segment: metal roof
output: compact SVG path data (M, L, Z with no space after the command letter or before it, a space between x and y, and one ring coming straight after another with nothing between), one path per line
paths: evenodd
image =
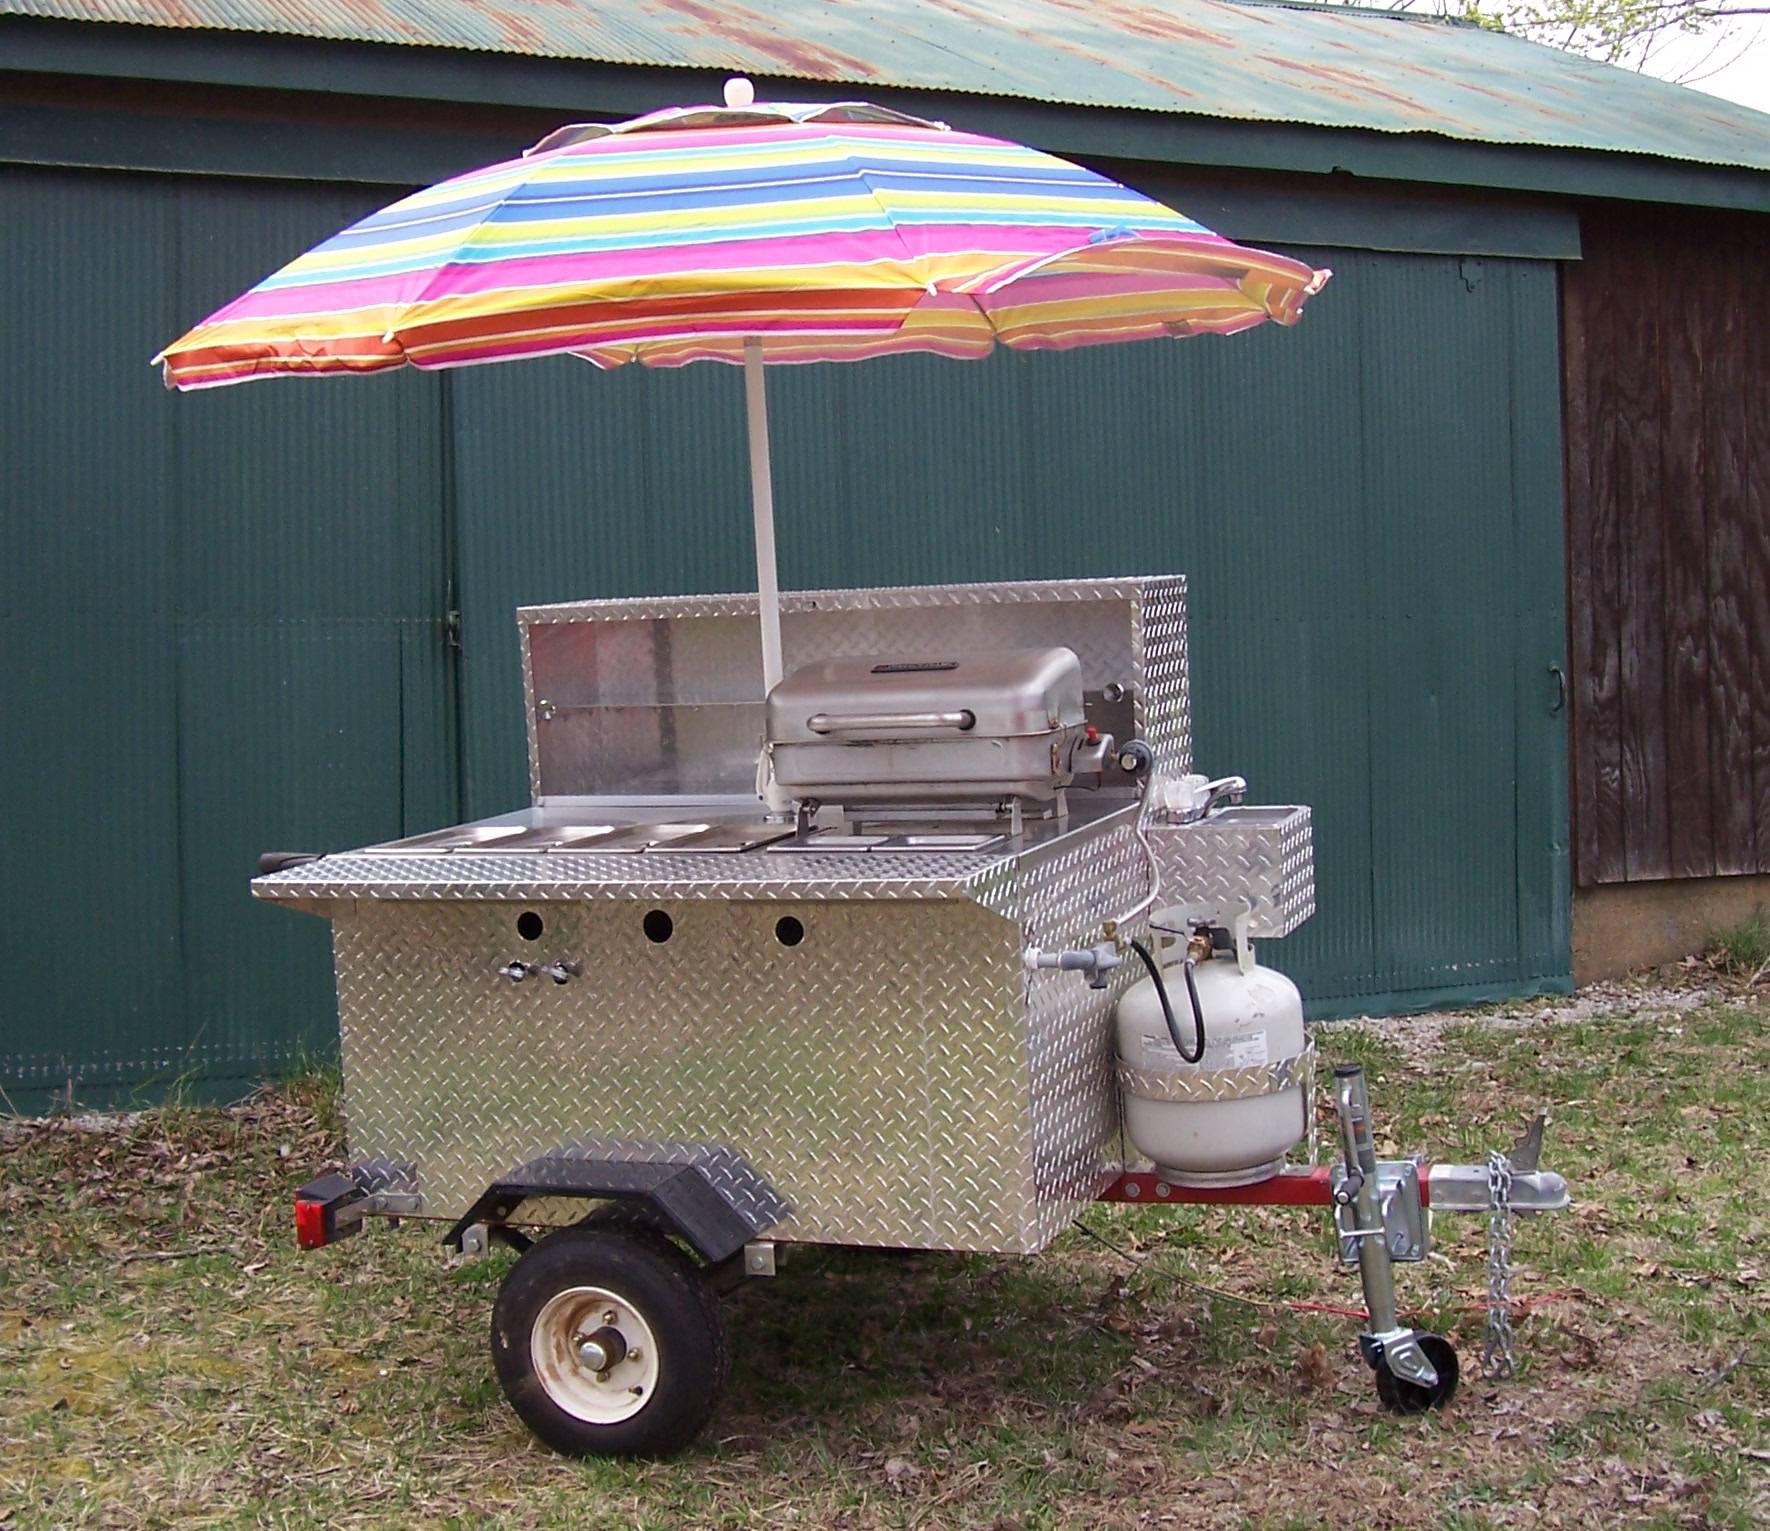
M1248 121L1429 134L1490 144L1599 150L1770 170L1770 116L1681 87L1467 24L1354 7L1247 0L752 0L334 0L0 0L0 13L165 28L227 30L640 65L713 69L870 87L895 86Z

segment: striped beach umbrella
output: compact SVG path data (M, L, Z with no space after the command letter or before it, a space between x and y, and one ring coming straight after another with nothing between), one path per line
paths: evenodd
M766 688L781 677L764 364L858 360L910 351L979 358L998 346L1055 350L1108 342L1234 332L1269 320L1291 325L1330 273L1225 240L1193 220L1100 175L1040 151L864 104L755 103L749 81L730 81L724 106L673 108L619 124L565 127L523 155L409 195L326 240L209 317L158 355L168 387L198 389L275 376L359 375L410 366L435 369L571 352L603 368L725 360L745 367Z

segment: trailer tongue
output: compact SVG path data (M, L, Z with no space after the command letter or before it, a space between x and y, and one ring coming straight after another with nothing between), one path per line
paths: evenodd
M1363 1344L1385 1402L1404 1410L1447 1402L1457 1377L1449 1345L1398 1326L1391 1265L1426 1257L1431 1210L1549 1210L1567 1203L1559 1176L1511 1165L1500 1197L1486 1167L1376 1160L1362 1074L1336 1071L1343 1161L1331 1169L1284 1166L1311 1134L1314 1058L1294 986L1254 961L1254 941L1286 935L1314 910L1309 809L1242 805L1242 782L1192 775L1184 581L1165 578L804 593L782 597L787 678L760 697L754 596L578 603L520 612L532 801L522 812L340 854L279 860L253 891L333 920L351 1170L304 1190L297 1209L303 1245L328 1243L375 1215L443 1219L455 1248L522 1247L495 1308L494 1360L514 1407L545 1441L564 1451L660 1453L684 1444L710 1415L727 1360L715 1288L774 1268L776 1245L803 1242L1036 1253L1096 1198L1157 1205L1208 1201L1331 1206L1372 1317ZM777 814L758 803L757 740L764 752Z

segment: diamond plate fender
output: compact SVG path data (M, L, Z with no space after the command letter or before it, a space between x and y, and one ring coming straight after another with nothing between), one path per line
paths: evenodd
M723 1261L789 1214L788 1204L735 1152L718 1144L632 1143L615 1150L572 1146L528 1162L487 1188L452 1227L442 1242L460 1252L467 1229L478 1222L505 1223L529 1200L608 1198L645 1202L712 1264Z

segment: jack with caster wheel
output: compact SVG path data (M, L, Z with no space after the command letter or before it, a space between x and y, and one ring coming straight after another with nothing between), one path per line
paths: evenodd
M1456 1393L1461 1369L1455 1349L1448 1340L1434 1334L1403 1331L1408 1336L1403 1349L1375 1344L1369 1335L1361 1336L1361 1351L1373 1367L1379 1400L1392 1412L1407 1415L1447 1406Z
M1348 1064L1335 1067L1336 1098L1345 1156L1345 1174L1334 1194L1340 1239L1354 1243L1370 1328L1360 1338L1360 1351L1375 1371L1378 1396L1386 1407L1397 1413L1415 1414L1448 1405L1456 1391L1460 1369L1454 1348L1443 1337L1402 1327L1398 1319L1390 1242L1392 1235L1379 1197L1380 1173L1370 1126L1369 1098L1362 1065Z

